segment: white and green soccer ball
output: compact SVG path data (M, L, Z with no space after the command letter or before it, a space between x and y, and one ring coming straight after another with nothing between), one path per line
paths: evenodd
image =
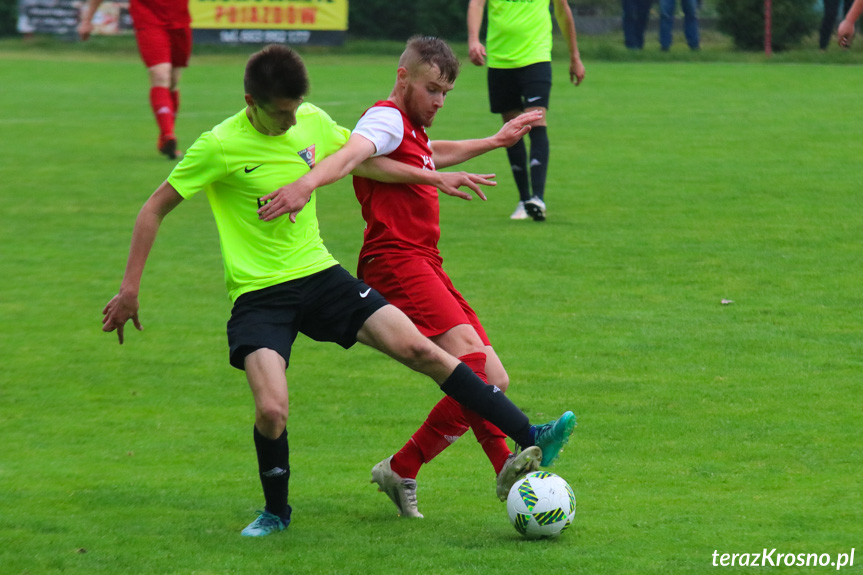
M530 540L548 537L557 537L571 525L576 511L576 502L573 490L565 480L556 474L543 471L536 471L528 474L515 483L508 494L507 509L510 520L517 531Z

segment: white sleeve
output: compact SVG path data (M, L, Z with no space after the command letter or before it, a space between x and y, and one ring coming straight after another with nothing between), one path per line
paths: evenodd
M383 106L377 106L370 109L362 116L354 129L353 134L361 135L372 142L375 146L376 150L372 157L387 155L397 149L402 141L404 133L404 124L401 113L397 109Z

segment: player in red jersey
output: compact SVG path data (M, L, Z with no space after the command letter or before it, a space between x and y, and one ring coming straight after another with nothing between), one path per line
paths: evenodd
M470 199L470 195L438 183L444 174L435 169L455 165L496 148L510 146L521 139L540 116L539 111L525 113L508 122L496 135L483 139L455 141L430 141L424 129L431 125L458 75L458 61L447 44L438 38L413 37L399 61L396 84L388 100L378 102L361 117L347 144L301 179L270 194L265 219L300 210L314 188L338 180L370 156L386 156L405 164L404 183L385 183L355 176L354 187L367 226L359 259L358 276L404 312L426 336L470 367L482 379L504 392L510 381L476 314L454 286L443 269L438 244L440 234L437 186L444 192ZM457 403L444 398L434 407L424 423L398 453L373 467L372 478L393 501L403 516L421 517L416 504L416 477L420 469L471 427L497 473L497 496L504 501L512 485L521 475L555 460L563 441L554 450L529 447L519 454L512 454L501 431L474 412L462 408ZM485 200L476 183L488 184L493 174L465 182ZM571 432L576 422L570 412L558 421Z
M133 21L139 52L148 70L150 85L150 102L159 130L157 150L172 160L179 156L174 128L176 115L180 105L179 83L183 68L188 66L192 45L191 19L188 7L188 0L130 0L129 10ZM93 17L104 0L88 0L82 12L78 32L81 40L87 40L91 34Z

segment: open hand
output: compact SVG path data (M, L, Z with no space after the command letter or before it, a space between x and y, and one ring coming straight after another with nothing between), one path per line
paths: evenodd
M530 124L542 120L544 116L543 110L536 109L519 115L506 123L495 136L498 140L501 147L510 147L517 143L520 139L530 131Z
M472 200L470 193L458 189L463 186L469 188L481 199L486 201L487 197L479 186L481 185L490 186L495 186L495 174L476 174L464 172L437 172L440 180L437 184L438 189L445 194L467 200Z
M290 221L295 224L297 215L306 205L310 201L312 190L305 191L303 187L294 183L280 188L263 197L258 200L261 206L258 210L259 219L266 221L270 221L285 214L289 214Z

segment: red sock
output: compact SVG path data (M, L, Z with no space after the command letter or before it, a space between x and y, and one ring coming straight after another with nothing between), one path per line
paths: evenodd
M173 90L170 92L173 108L175 118L179 111L180 107L180 94L179 90Z
M170 89L163 87L153 87L150 91L150 101L153 112L160 131L160 142L165 139L174 138L174 109Z
M496 474L500 472L511 452L506 442L506 435L498 428L471 410L462 409L465 419L473 430L477 440L480 444L492 464ZM482 380L488 384L488 380L485 371L485 365L487 358L485 353L478 352L466 355L458 358L474 371Z
M452 397L446 396L438 402L428 415L425 421L401 450L394 455L391 461L391 469L403 478L415 479L423 463L429 462L468 430L468 425L464 418L460 405Z

